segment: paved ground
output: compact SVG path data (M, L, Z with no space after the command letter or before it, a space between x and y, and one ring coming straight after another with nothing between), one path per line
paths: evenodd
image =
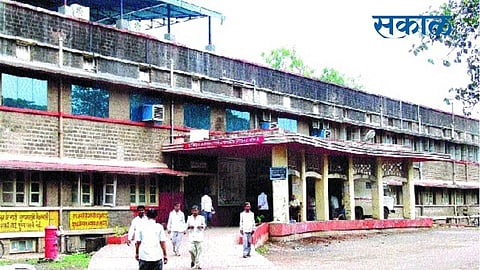
M265 246L268 252L264 255L253 253L251 258L242 259L242 246L236 243L237 228L214 228L207 231L202 262L203 269L238 269L283 270L338 269L366 270L377 269L434 269L438 270L457 269L480 269L480 231L476 228L444 228L377 231L377 230L349 232L348 234L330 232L321 237L293 241L284 243L269 243ZM134 249L125 245L108 245L95 254L88 270L119 269L139 269L133 257ZM190 269L190 259L187 251L188 247L185 237L181 257L172 256L171 243L167 243L169 250L169 262L164 269Z
M417 229L401 230L388 230L380 231L376 230L352 232L341 234L330 232L324 236L282 243L267 243L268 252L264 256L275 264L276 269L291 270L293 266L295 270L323 269L362 270L382 269L397 270L423 269L448 270L453 269L457 270L480 269L480 232L478 228L458 227L450 228Z
M237 227L228 227L226 228L213 228L205 230L205 240L203 243L203 254L201 258L201 265L203 269L275 269L272 262L252 250L251 258L242 258L242 246L236 242L239 233ZM89 266L88 270L117 270L138 269L138 263L134 258L135 252L133 246L129 246L125 245L107 245L94 254ZM190 256L188 252L188 236L184 236L181 250L181 256L174 256L171 242L167 240L168 262L163 269L190 269Z
M335 232L327 232L322 236L306 239L297 239L291 242L273 243L267 243L264 247L268 252L262 256L252 251L252 258L242 259L242 248L236 241L238 234L238 228L215 228L207 230L202 261L202 269L238 269L283 270L338 269L354 270L363 269L367 270L376 269L417 269L454 270L480 269L480 228L458 227L444 228L444 227L428 229L352 231L343 233ZM134 248L126 245L109 245L94 254L89 267L90 270L116 269L121 270L129 269L134 270L138 269L138 265L134 257ZM167 241L169 262L164 269L190 269L190 260L188 252L187 238L185 237L182 248L181 257L173 256L171 243ZM16 269L5 266L0 269L11 270ZM44 254L34 254L41 258ZM19 254L15 256L26 256Z

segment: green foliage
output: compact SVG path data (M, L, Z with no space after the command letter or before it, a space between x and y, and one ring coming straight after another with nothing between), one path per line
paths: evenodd
M261 214L262 215L260 215L256 217L257 223L262 223L262 222L265 218L265 216Z
M38 269L87 269L91 259L91 255L84 253L77 253L69 255L63 255L57 260L52 261L48 260L40 259L26 259L26 258L11 260L3 259L0 261L0 265L4 266L8 265L17 264L27 264L34 265Z
M268 54L262 51L261 55L265 62L273 68L294 73L299 74L306 77L313 77L314 70L306 65L301 58L297 56L295 48L290 48L292 49L282 47L271 50Z
M118 226L118 225L114 228L114 232L115 236L122 236L128 233L128 227L122 226Z
M263 245L255 249L256 252L262 255L262 254L266 254L268 251L268 247L265 245Z
M268 53L262 52L261 56L268 65L272 68L297 74L307 77L334 83L340 85L359 89L363 89L363 85L357 82L357 80L347 76L332 68L323 68L321 75L316 75L316 70L306 65L300 57L298 57L295 48L290 48L280 47L272 50Z
M76 269L74 268L81 269L88 269L88 266L91 259L91 256L87 254L83 253L75 253L77 254L68 255L63 257L58 260L49 262L38 262L38 264L48 264L48 269Z
M480 99L480 18L480 0L447 0L449 1L437 9L428 11L427 14L452 16L450 23L452 26L452 31L450 35L419 35L420 43L412 46L411 52L416 55L426 51L434 44L440 44L449 49L449 53L442 58L442 64L448 67L453 64L466 63L467 67L467 73L470 79L467 85L452 87L449 91L455 94L455 99L461 101L463 105L463 111L465 115L470 115L475 106L479 103ZM429 59L430 64L434 61Z

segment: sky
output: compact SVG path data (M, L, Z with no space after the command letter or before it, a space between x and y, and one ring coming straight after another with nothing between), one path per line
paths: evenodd
M439 60L448 52L443 46L437 46L419 56L414 56L409 50L413 44L418 44L419 38L413 34L401 39L385 39L376 32L372 15L421 15L431 7L437 7L446 0L315 0L298 0L294 1L276 0L184 0L221 13L226 17L223 23L216 19L212 20L212 42L215 46L215 53L226 56L266 65L261 57L262 52L267 52L280 47L295 48L298 56L309 66L318 71L326 67L334 68L349 77L356 78L364 87L364 91L423 105L451 113L452 107L443 102L445 97L453 97L447 90L452 87L463 86L468 82L465 66L444 67ZM177 42L193 48L204 49L208 42L208 24L206 18L172 26L171 31ZM461 114L461 103L457 102L452 105L455 113ZM432 65L426 61L430 57L439 64ZM478 107L472 116L478 118Z

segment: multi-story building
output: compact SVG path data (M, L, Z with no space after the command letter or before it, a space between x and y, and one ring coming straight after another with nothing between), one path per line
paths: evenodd
M293 194L306 206L308 197L315 202L314 220L328 220L330 215L329 198L335 194L344 205L348 219L363 216L355 202L354 184L361 181L371 192L372 218L415 218L419 216L448 216L479 213L479 124L477 120L272 69L263 66L218 55L211 51L196 50L151 36L105 24L104 15L111 20L118 11L101 6L87 6L92 1L79 1L82 14L76 17L57 12L63 1L50 1L41 8L25 4L33 1L16 1L0 0L0 211L0 238L6 239L9 252L40 251L43 247L43 229L48 225L60 226L66 239L62 244L63 249L80 249L88 237L112 233L115 226L128 226L134 209L141 204L159 209L159 221L163 223L175 200L182 202L185 208L198 203L205 192L211 193L216 211L213 223L220 226L236 225L242 203L247 199L255 204L258 194L263 191L269 196L271 218L279 222L289 222L288 199ZM394 194L395 213L385 212L382 197L386 191ZM190 12L180 1L159 1L177 11ZM297 219L305 222L307 208L303 206ZM145 1L123 0L130 7Z

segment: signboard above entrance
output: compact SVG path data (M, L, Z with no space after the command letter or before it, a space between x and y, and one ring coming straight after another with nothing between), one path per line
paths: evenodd
M264 136L252 136L250 137L245 137L229 138L210 140L201 141L184 143L183 148L186 149L204 149L208 148L227 147L246 145L260 144L264 142Z
M270 170L270 180L287 180L288 178L288 168L286 167L271 167Z

